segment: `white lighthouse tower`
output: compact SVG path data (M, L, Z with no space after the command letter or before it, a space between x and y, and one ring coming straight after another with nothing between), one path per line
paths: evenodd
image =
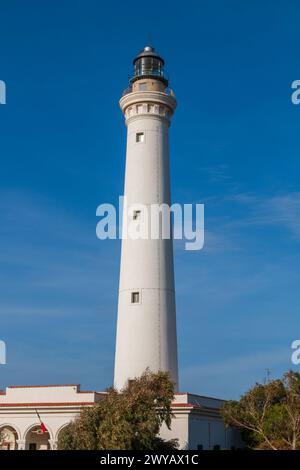
M120 390L125 386L128 380L140 376L148 367L152 372L167 371L175 384L175 390L178 386L178 369L173 254L172 238L164 239L161 232L157 238L135 239L129 237L122 240L115 363L114 386ZM152 47L146 47L134 60L134 74L130 81L130 86L123 95L120 101L120 106L125 118L127 129L127 143L125 185L124 195L128 207L134 206L138 208L129 214L124 206L123 223L142 224L153 205L170 204L169 148L168 133L172 115L177 104L173 93L168 87L168 81L164 72L164 61Z

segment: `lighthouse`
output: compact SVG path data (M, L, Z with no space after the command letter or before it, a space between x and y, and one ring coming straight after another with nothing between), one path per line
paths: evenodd
M153 237L151 233L141 238L127 236L122 238L118 304L114 381L114 386L121 391L129 380L140 376L147 368L153 372L167 371L177 390L178 386L178 369L175 294L172 236L165 237L160 229L157 236ZM134 70L128 87L119 101L127 129L127 140L124 197L123 224L133 226L143 224L149 217L152 207L171 206L170 189L169 158L169 128L176 105L176 100L173 92L168 86L168 81L164 69L164 59L151 47L147 46L135 58L133 62ZM137 209L130 211L130 206Z

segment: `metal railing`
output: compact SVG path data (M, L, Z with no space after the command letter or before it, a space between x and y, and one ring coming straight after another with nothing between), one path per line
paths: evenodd
M171 96L175 97L175 94L173 90L169 87L167 87L163 92L169 96ZM132 86L128 86L122 93L122 96L124 96L130 93L132 93ZM142 91L148 91L147 90L137 90L137 92ZM149 91L154 91L152 90L148 90Z

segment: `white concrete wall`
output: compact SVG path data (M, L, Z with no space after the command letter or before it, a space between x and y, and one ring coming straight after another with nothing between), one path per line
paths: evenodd
M224 424L221 419L213 418L208 418L197 416L191 414L189 422L189 449L197 449L197 445L202 445L204 450L213 450L215 445L219 445L221 449L227 448L226 432Z
M188 437L189 439L189 417L188 413L184 413L180 412L181 413L174 414L171 425L170 431L165 424L161 427L160 434L161 437L166 440L174 439L178 439L179 449L184 450L189 448Z
M80 392L79 386L75 385L66 385L60 386L56 386L8 387L5 394L0 394L0 430L7 427L12 428L16 431L18 450L27 449L30 442L36 441L42 449L46 446L55 449L59 431L77 416L82 408L81 403L88 404L92 404L102 399L102 395L92 391L86 391ZM35 410L37 410L42 421L45 425L49 434L45 441L45 435L30 434L30 431L36 426L40 427L40 422Z
M115 365L115 387L121 390L129 378L139 377L148 367L155 372L159 370L168 371L177 388L178 380L177 347L174 278L172 239L162 239L161 234L159 239L123 239L121 257ZM130 93L119 102L126 117L127 130L127 145L124 195L127 199L128 206L142 204L149 210L152 204L170 204L169 159L168 130L172 108L177 102L163 92L147 92ZM140 300L138 304L131 303L131 292L139 292ZM144 133L144 142L136 142L136 135L139 131ZM123 224L126 218L132 225L132 216L124 211ZM142 210L141 221L147 215ZM133 223L141 224L140 220Z
M165 439L171 439L175 437L179 438L180 449L184 449L197 450L198 445L202 445L204 450L213 450L214 446L218 445L223 449L230 449L231 447L240 448L244 447L239 431L233 428L226 428L220 415L219 411L224 404L224 400L210 397L187 393L176 393L173 402L174 406L173 411L174 417L172 421L171 431L163 425L160 435Z

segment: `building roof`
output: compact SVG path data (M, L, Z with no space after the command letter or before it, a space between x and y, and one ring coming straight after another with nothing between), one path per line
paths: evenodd
M80 390L80 384L52 384L48 385L20 385L7 387L5 392L0 392L0 408L37 408L46 407L50 408L61 407L73 407L90 406L100 401L107 392L100 392L88 390ZM180 392L182 393L175 393L172 404L172 408L179 410L208 410L220 410L224 404L224 400L222 400L210 397Z
M52 385L37 385L13 386L7 387L5 391L0 396L0 408L19 407L43 407L78 406L91 405L100 401L105 394L105 392L101 392L86 390L80 390L80 384L60 384Z

